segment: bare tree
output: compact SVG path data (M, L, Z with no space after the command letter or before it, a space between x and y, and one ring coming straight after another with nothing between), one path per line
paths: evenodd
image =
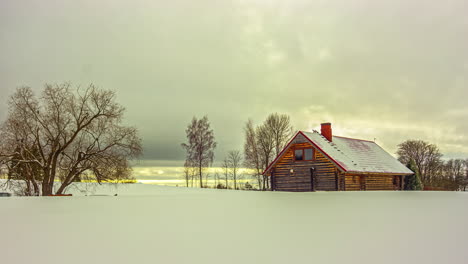
M466 165L465 160L459 159L450 159L443 163L442 172L436 180L437 180L439 184L446 189L453 190L464 190L466 187Z
M244 167L251 169L253 176L258 182L259 189L263 190L262 179L262 172L263 172L262 168L264 167L261 161L259 146L257 140L256 132L253 124L252 120L249 119L246 124L244 131L245 135L244 148Z
M222 166L221 164L223 172L226 186L226 189L229 189L229 183L230 167L230 163L228 157L226 157L223 161Z
M265 127L268 129L271 134L271 138L273 141L275 152L275 156L279 155L281 151L287 143L288 139L292 136L293 132L293 128L290 122L290 116L283 114L273 113L268 116L264 123Z
M277 156L285 146L290 138L293 134L293 130L289 116L282 114L275 113L269 115L265 121L254 129L253 124L251 120L248 121L244 129L245 135L244 149L245 165L254 171L254 174L259 182L259 188L264 190L269 189L269 181L268 176L261 174L268 166L275 156Z
M121 180L131 177L131 169L128 160L139 156L142 152L141 141L135 128L123 126L122 121L124 108L115 102L115 92L103 90L91 85L84 89L78 88L74 91L68 83L57 85L46 85L41 97L37 98L29 87L20 87L10 99L9 110L9 116L0 129L0 137L2 141L0 148L0 156L9 169L11 179L19 178L25 182L27 187L31 189L33 195L52 195L54 191L54 183L58 178L61 182L56 194L62 194L69 185L83 174L91 172L98 182Z
M194 177L196 174L196 169L190 161L185 161L184 166L184 179L186 182L186 187L190 187L189 186L190 181L192 181L192 188L193 186L193 181Z
M6 170L7 178L8 181L4 183L8 189L13 190L17 195L22 196L36 196L40 195L40 183L43 178L43 174L40 167L37 163L32 163L20 162L28 158L33 158L33 156L26 153L22 152L20 147L17 146L14 154L10 156L5 156L0 162L2 162L3 166Z
M198 175L201 189L203 186L203 171L212 165L214 158L214 150L217 144L215 141L214 134L213 130L210 128L210 124L206 115L202 119L198 119L194 117L191 122L188 126L186 130L187 139L187 143L182 143L181 145L186 151L187 155L186 160L195 165L198 169Z
M189 187L190 177L190 166L188 161L187 160L184 164L184 179L186 182L186 187Z
M228 164L231 171L231 173L234 185L234 189L238 189L237 187L238 175L240 168L240 167L242 160L242 156L240 151L236 150L232 151L231 150L228 154Z
M465 171L463 179L461 182L460 187L462 191L466 191L466 187L468 186L468 160L467 158L464 162L465 167Z
M437 146L421 140L408 140L398 145L397 155L400 162L407 164L413 159L420 174L423 184L429 184L441 173L441 169L443 164L442 159L442 155L439 150Z
M214 187L217 188L219 183L220 177L220 173L219 169L216 169L214 172Z
M210 177L210 173L207 169L205 175L204 173L205 177L204 184L205 188L208 188L209 186L209 179L211 176Z
M194 186L195 178L197 174L196 172L192 173L191 172L190 179L190 184L193 189Z
M269 130L269 127L264 124L257 127L256 132L258 147L260 157L260 161L262 165L262 171L266 169L274 157L274 150L275 146L273 137L273 133ZM269 188L268 176L263 175L263 183L262 181L263 191Z

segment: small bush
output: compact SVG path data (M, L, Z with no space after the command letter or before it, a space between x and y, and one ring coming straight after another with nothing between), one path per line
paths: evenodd
M216 189L227 189L226 186L221 183L219 183L216 187Z
M247 190L253 190L254 189L252 185L248 182L246 182L244 186L244 189Z

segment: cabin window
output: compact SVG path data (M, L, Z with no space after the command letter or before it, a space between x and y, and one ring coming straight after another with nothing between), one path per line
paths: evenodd
M296 161L309 161L314 160L314 149L310 148L305 148L303 149L296 149L294 152L294 157Z
M310 149L304 149L304 160L313 160L313 149L309 148Z
M296 161L300 161L303 160L303 150L301 149L297 149L299 150L295 150L295 159Z

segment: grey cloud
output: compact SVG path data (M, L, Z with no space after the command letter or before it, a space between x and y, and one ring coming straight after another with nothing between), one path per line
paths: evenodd
M90 82L117 91L119 100L127 109L126 122L139 128L145 144L145 159L180 160L185 157L180 145L184 138L185 127L192 117L209 114L219 145L217 156L221 158L228 149L242 149L242 126L249 117L258 123L269 113L278 111L290 114L297 130L316 126L322 121L333 121L336 128L347 136L374 138L392 152L402 140L415 137L438 142L446 153L462 153L468 157L468 139L464 136L453 138L447 128L460 135L467 135L468 129L465 125L468 114L459 109L466 109L468 62L468 22L466 1L450 0L445 2L409 1L266 1L122 1L98 2L89 0L60 2L31 0L20 2L7 0L0 3L0 118L5 118L7 98L18 85L28 85L39 89L46 82L68 81L84 85Z

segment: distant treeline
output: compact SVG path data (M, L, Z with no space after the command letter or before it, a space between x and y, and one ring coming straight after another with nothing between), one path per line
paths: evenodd
M468 159L452 159L444 160L443 155L435 144L433 144L420 140L408 140L398 145L398 149L397 153L399 161L411 168L420 179L422 184L421 188L432 189L437 189L457 191L458 190L465 191L468 184ZM409 165L413 162L413 166Z

